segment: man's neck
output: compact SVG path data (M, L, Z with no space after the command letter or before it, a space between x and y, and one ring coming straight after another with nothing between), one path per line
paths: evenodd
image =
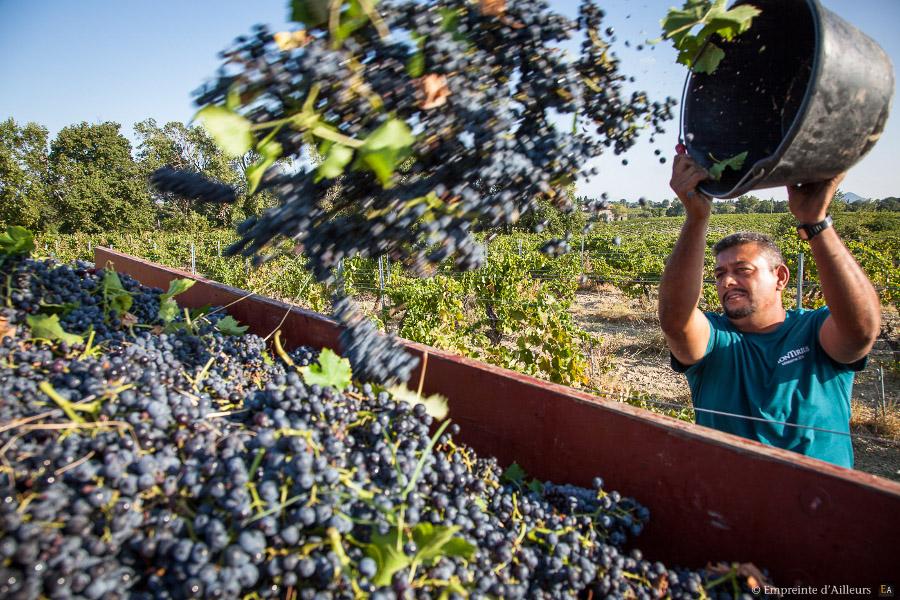
M775 330L786 320L786 312L783 307L778 306L764 313L756 313L740 319L729 319L735 328L744 333L767 333Z

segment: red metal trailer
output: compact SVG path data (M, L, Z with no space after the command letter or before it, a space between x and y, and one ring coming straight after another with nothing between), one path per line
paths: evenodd
M450 418L461 426L461 439L481 453L495 455L503 465L515 461L537 479L588 485L594 476L602 475L608 487L636 498L651 510L650 523L635 543L650 559L697 568L712 560L751 562L768 568L778 585L847 585L868 587L875 596L884 584L896 591L900 580L900 483L830 464L618 403L412 342L404 342L411 354L428 355L423 392L444 394L450 401ZM267 335L280 327L289 348L299 345L338 348L339 325L322 315L104 248L95 249L95 265L113 264L117 271L131 275L144 284L165 289L171 279L186 277L198 282L177 299L185 307L235 303L227 310L256 334ZM420 380L418 368L412 381Z

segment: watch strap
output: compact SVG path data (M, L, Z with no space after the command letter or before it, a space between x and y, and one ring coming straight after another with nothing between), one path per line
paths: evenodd
M801 239L810 240L823 231L833 225L833 220L831 215L826 215L825 219L817 223L807 224L802 223L797 226L798 235Z

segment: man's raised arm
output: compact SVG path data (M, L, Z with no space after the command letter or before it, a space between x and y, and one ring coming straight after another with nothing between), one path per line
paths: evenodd
M831 314L824 322L819 333L819 341L826 353L837 362L847 364L855 362L868 354L880 332L881 322L881 308L878 296L869 279L843 243L833 227L828 227L809 241L816 264L823 293ZM816 183L788 187L789 209L800 223L809 224L819 223L825 219L832 197L845 174L841 174L833 179Z
M678 361L685 365L691 365L702 359L705 354L710 334L709 322L697 306L702 293L703 271L707 231L711 207L711 199L696 190L697 184L708 177L708 173L686 155L680 154L675 157L670 185L685 207L687 217L674 248L667 262L660 285L658 313L662 330L672 353Z

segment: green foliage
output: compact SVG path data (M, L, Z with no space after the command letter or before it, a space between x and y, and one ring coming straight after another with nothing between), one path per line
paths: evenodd
M130 309L133 303L133 296L124 288L118 275L112 268L106 268L99 288L105 313L114 315L120 318L124 316Z
M663 217L598 224L584 239L584 263L580 254L581 236L571 239L573 253L552 259L536 250L549 235L521 233L496 237L489 245L489 262L480 270L461 274L448 265L427 279L414 276L399 263L391 261L385 284L386 308L378 311L382 325L402 337L556 382L578 385L585 381L588 366L583 347L592 340L568 314L583 270L591 281L609 283L636 297L653 293L683 223L683 217ZM37 252L54 252L61 260L90 259L87 245L114 245L116 249L181 269L190 268L190 240L196 244L197 270L206 277L255 293L297 303L319 312L328 312L332 289L315 283L302 257L288 252L255 269L242 260L220 257L217 251L237 239L233 231L198 231L189 241L181 234L157 232L148 235L110 234L96 236L41 234L36 239ZM848 212L835 214L835 226L887 304L900 304L899 273L896 257L900 255L900 214L885 212ZM709 246L734 231L753 230L773 235L794 277L800 250L807 254L804 306L817 306L823 302L816 268L806 245L796 238L795 219L789 214L714 214L710 220ZM356 257L345 260L341 281L347 293L368 300L380 293L376 261ZM708 251L701 307L706 310L720 310L712 278L713 256ZM785 306L794 306L795 293L785 292Z
M81 336L64 331L59 321L59 315L55 314L51 315L42 315L28 315L26 319L31 331L33 338L51 341L59 341L71 345L83 343L83 339Z
M319 355L317 364L302 367L298 369L307 385L317 384L323 387L333 387L342 391L352 382L352 371L349 361L341 357L328 348L323 348Z
M244 335L249 328L249 326L241 326L237 320L230 315L228 315L216 323L216 329L226 335L238 337Z
M367 136L357 154L357 158L354 164L354 168L365 168L375 173L381 183L385 187L390 187L395 171L404 160L410 156L415 138L406 123L402 120L394 118L388 120Z
M221 150L202 126L187 126L177 121L169 122L161 127L152 118L135 124L135 133L138 141L137 155L141 181L146 181L150 174L158 168L168 165L178 169L196 172L210 179L229 184L240 190L246 188L245 180L247 165L253 157L249 154L233 160ZM229 227L253 214L257 214L275 202L269 194L250 196L240 193L236 202L232 205L201 203L168 194L163 194L153 191L152 198L157 207L157 217L163 229L189 231L205 230L215 227Z
M195 115L195 119L200 122L222 150L233 158L241 157L252 149L254 145L254 140L251 130L251 123L240 115L224 107L218 106L205 106Z
M35 123L20 126L10 118L0 123L0 226L18 225L34 230L42 229L53 220L54 213L48 194L48 133L46 128Z
M145 185L139 177L139 170L131 155L131 143L120 133L118 124L108 122L98 125L84 123L63 128L51 144L49 159L49 175L56 202L59 229L64 232L97 232L148 229L153 221L154 209Z
M179 313L179 308L173 297L182 293L194 285L195 281L190 279L177 279L170 282L169 288L167 292L160 295L160 306L158 312L158 319L165 324L171 323Z
M23 227L15 226L8 226L5 232L0 234L0 255L12 256L19 255L29 255L35 248L34 238L32 233Z
M715 180L720 180L725 169L728 168L738 171L742 168L749 152L745 151L726 159L715 160L708 170L710 177Z
M302 23L309 27L315 27L326 22L328 18L328 14L329 0L291 0L291 20L297 22Z
M726 41L732 40L735 36L748 30L754 17L760 14L760 10L750 5L744 5L730 9L726 8L727 0L686 0L681 9L671 8L661 23L665 39L671 39L675 48L680 52L676 61L699 73L713 73L724 56L724 51L709 39L714 35ZM692 34L698 26L699 30Z
M574 234L579 232L585 227L587 220L585 213L578 208L585 199L575 199L573 210L566 211L559 208L549 199L541 198L536 201L537 209L522 216L516 226L517 229L529 232L533 231L536 226L542 226L545 233L560 236L570 233Z

